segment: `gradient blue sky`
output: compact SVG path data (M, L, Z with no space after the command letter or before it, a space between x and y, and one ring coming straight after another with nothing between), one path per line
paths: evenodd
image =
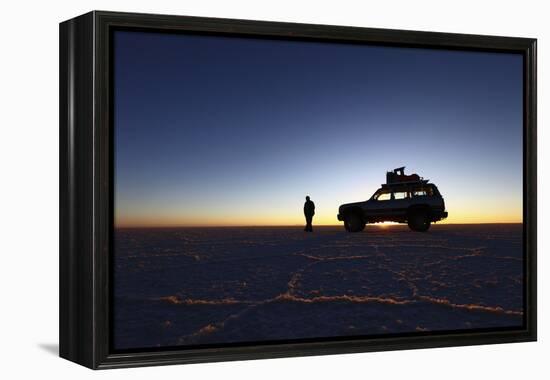
M303 223L302 205L308 193L317 205L316 221L321 224L337 224L337 208L341 203L368 199L385 179L385 171L406 164L408 172L416 172L437 184L445 199L449 215L448 222L520 222L522 218L522 57L518 54L453 51L309 42L116 31L115 36L115 224L119 226L214 225L290 225Z

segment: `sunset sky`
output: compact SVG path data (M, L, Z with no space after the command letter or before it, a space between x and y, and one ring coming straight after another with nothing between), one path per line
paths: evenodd
M115 226L289 225L302 224L304 197L309 194L316 205L314 224L340 224L336 218L339 204L368 199L385 179L386 171L406 164L408 172L415 172L436 184L444 197L449 214L448 223L522 222L522 56L514 54L452 51L307 42L129 32L115 32Z

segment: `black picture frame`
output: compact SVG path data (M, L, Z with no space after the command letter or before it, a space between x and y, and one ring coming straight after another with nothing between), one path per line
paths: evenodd
M316 355L468 345L535 341L537 325L536 262L537 201L536 154L536 39L408 31L193 17L93 11L60 24L60 303L60 356L93 369ZM185 32L324 41L342 41L361 44L467 50L514 52L523 54L524 70L523 158L524 276L524 327L517 329L466 332L418 333L397 336L232 346L211 348L115 353L110 349L111 250L112 246L113 207L112 68L111 64L112 50L111 36L114 29L162 31L172 33Z

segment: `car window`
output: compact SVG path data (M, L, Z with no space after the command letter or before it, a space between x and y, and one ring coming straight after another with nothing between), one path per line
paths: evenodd
M396 200L403 199L409 198L408 197L408 193L405 191L400 191L398 192L394 192L394 196Z
M413 191L413 196L432 196L433 194L433 190L430 188L421 188L423 189L418 189Z
M375 199L379 201L383 201L390 200L391 198L391 193L389 192L383 192L385 193L380 193L375 196Z

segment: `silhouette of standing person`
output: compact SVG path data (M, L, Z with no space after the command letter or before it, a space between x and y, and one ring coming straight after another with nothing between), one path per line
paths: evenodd
M313 201L311 201L309 196L306 196L306 201L304 205L304 213L306 221L306 226L304 230L304 231L309 232L313 232L312 225L312 220L315 213L315 206Z

